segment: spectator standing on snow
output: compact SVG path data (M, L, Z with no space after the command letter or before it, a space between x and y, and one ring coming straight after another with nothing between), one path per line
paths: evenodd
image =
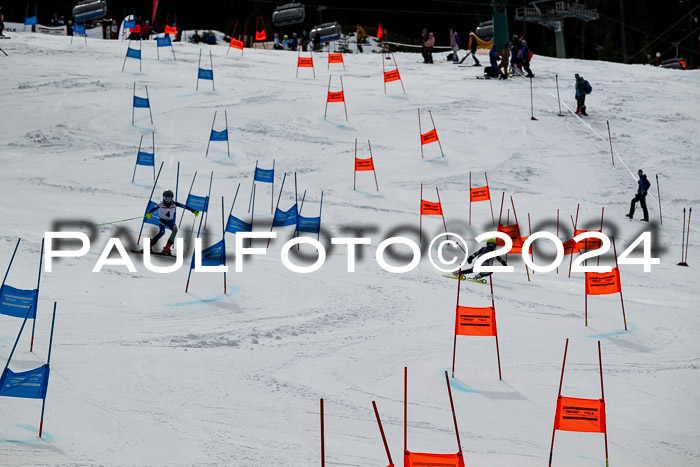
M510 49L511 47L509 43L506 43L503 48L501 54L501 60L498 69L500 79L508 79L508 67L510 55Z
M575 96L577 104L576 114L579 115L589 116L586 112L586 108L585 101L586 95L592 92L592 88L589 82L577 73L575 76L576 81L575 88Z
M118 26L116 20L113 20L111 25L110 27L110 31L111 39L114 40L118 38Z
M432 53L434 48L435 42L434 34L432 32L428 34L428 40L424 43L425 49L424 57L425 59L425 63L433 64L433 60Z
M523 40L522 43L521 53L522 67L527 73L526 77L535 77L531 70L529 65L530 61L531 52L527 44L526 40Z
M452 50L452 62L456 64L457 62L458 64L459 57L458 59L459 44L458 42L459 38L458 34L452 29L450 29L450 46Z
M518 73L522 74L522 69L520 59L520 48L521 46L520 41L517 35L514 35L511 42L512 47L511 52L511 69L513 73Z
M646 198L647 192L651 185L647 178L646 174L644 174L642 169L638 169L638 174L639 178L638 183L638 188L637 193L631 201L630 210L626 217L633 218L636 203L640 202L644 217L643 217L642 221L648 222L649 220L648 212L646 204Z
M298 42L299 42L297 33L293 33L292 37L291 46L291 50L293 51L297 51L298 46Z
M422 55L424 59L424 63L428 63L427 61L425 52L426 48L425 43L427 42L428 38L428 31L424 27L421 37L420 41L421 45L421 55Z
M2 13L1 6L0 9L0 36L4 36L3 32L5 27L4 24L4 14Z
M308 48L309 41L309 37L307 32L305 31L304 30L302 34L301 43L302 51L306 52Z

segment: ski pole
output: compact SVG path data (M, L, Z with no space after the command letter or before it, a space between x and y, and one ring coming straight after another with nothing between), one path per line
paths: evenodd
M676 265L682 265L683 261L685 244L685 235L686 215L686 208L683 208L683 215L682 234L681 255L681 261Z
M658 174L656 174L657 187L657 191L659 204L659 210L660 222L661 226L663 224L662 219L661 198L660 195L660 191Z
M609 121L606 121L607 126L609 135L609 140L611 152L612 165L614 166L614 155L612 143L611 136Z
M683 264L684 266L688 266L687 259L688 250L689 242L689 236L690 226L692 211L692 206L690 209L689 207L688 220L686 237L685 248L685 254Z
M133 220L139 219L143 217L142 216L138 216L138 217L131 218L114 221L102 223L100 224L96 224L96 227L98 227L111 224Z
M558 76L559 75L555 74L556 84L557 92L557 96L559 107L559 111L558 116L564 116L564 114L562 114L561 107L561 103L559 90L558 81Z
M534 101L533 92L532 77L530 77L531 98L531 120L535 121L539 120L538 119L534 117Z

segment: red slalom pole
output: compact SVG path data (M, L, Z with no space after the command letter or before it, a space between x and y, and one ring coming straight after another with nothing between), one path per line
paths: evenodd
M457 284L458 285L457 292L457 296L455 312L455 331L453 347L452 372L452 378L454 378L455 365L456 357L456 348L457 336L456 329L458 321L458 312L457 312L459 305L459 299L461 283L462 271L460 266L458 271Z
M449 380L448 373L449 372L445 371L445 375L448 392L450 401L451 409L453 417L454 424L458 447L458 452L461 453L462 451L461 442L459 434L456 416Z
M394 466L388 446L383 428L381 421L375 401L372 401L372 403L375 414L380 431L389 462L389 466Z
M558 400L561 396L561 390L563 381L564 371L568 346L569 339L567 337L566 341L563 361L559 387L558 394ZM549 467L551 467L552 463L553 449L555 437L555 429L553 426L553 431L549 459ZM556 418L557 414L555 412L555 424L556 422Z
M407 451L407 367L404 367L404 451Z
M601 344L599 340L598 342L599 364L600 371L601 389L601 400L603 403L605 399L604 395L603 378L602 365ZM606 467L609 465L608 445L607 440L607 427L604 433L605 447Z

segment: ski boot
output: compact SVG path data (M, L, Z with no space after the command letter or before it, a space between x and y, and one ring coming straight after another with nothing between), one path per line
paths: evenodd
M584 116L588 116L588 114L586 112L586 106L584 105L585 106L581 106L581 114Z
M173 243L174 242L168 241L164 247L161 252L161 254L166 255L172 255L172 251L171 250Z

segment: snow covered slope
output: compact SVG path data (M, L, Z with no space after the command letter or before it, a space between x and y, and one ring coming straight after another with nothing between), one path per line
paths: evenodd
M175 43L176 62L165 48L156 62L155 43L143 43L143 73L131 58L120 72L127 45L117 41L77 40L26 33L2 42L0 91L3 113L0 129L1 268L8 262L18 236L23 239L7 283L24 289L34 286L43 233L69 221L101 223L141 216L152 188L151 168L138 167L135 184L130 182L140 135L150 150L150 121L144 109L137 109L135 126L131 125L132 89L141 97L147 84L153 112L157 164L165 162L156 194L175 187L177 161L181 162L180 200L198 171L194 193L205 195L210 171L214 177L205 246L220 239L221 196L227 213L238 183L242 184L234 213L245 220L254 166L276 167L275 190L288 172L280 208L293 204L293 172L297 174L299 197L306 190L303 214L316 215L323 189L322 237L358 236L347 228L366 226L372 239L354 273L348 273L346 248L334 247L320 272L293 274L280 261L281 242L293 234L287 226L265 255L246 262L243 273L228 273L228 293L223 295L221 273L193 274L189 294L184 293L188 267L167 275L152 274L135 256L137 274L117 265L91 272L109 236L136 239L140 220L99 227L86 257L56 261L52 273L43 273L34 352L29 354L29 332L24 332L11 368L33 369L46 359L52 301L58 308L43 440L36 437L41 401L7 398L0 399L0 465L317 465L320 457L318 399L325 398L327 465L379 466L388 464L370 402L377 401L395 464L400 465L403 445L403 366L409 367L408 448L416 451L457 452L444 375L451 365L457 282L442 277L425 258L414 271L401 275L382 271L373 257L378 243L390 235L417 238L420 183L425 183L425 200L436 201L434 186L439 188L448 228L470 239L492 227L486 203L474 204L472 226L467 226L469 170L478 186L487 170L497 216L505 191L504 219L513 197L521 225L553 232L558 208L565 240L580 202L580 225L595 229L605 206L605 233L615 236L618 254L645 229L653 233L661 263L645 274L640 266L621 266L628 332L624 331L618 295L589 297L588 327L584 326L584 281L581 272L567 277L568 257L558 273L526 275L522 262L511 256L516 272L495 274L494 287L503 380L499 382L493 338L459 337L452 391L467 465L540 466L547 462L565 339L570 337L563 396L599 398L597 340L602 344L610 466L683 466L700 464L698 298L698 231L691 227L690 268L679 268L682 207L698 206L700 73L598 62L534 58L534 111L538 121L530 121L530 83L524 79L477 81L482 69L457 67L437 58L434 66L423 65L419 54L396 55L407 94L395 81L384 95L379 54L345 55L347 71L329 72L344 79L349 123L340 104L329 104L327 121L323 116L329 73L324 55L315 55L316 79L304 68L295 80L296 53L245 50L244 56L223 46L212 47L216 92L206 80L195 93L199 46ZM605 466L602 434L557 432L554 465ZM664 208L662 227L655 198L648 198L652 224L625 219L639 167L660 178ZM573 73L581 73L595 87L588 99L589 118L558 117L554 73L558 73L563 101L574 106ZM431 109L446 158L432 143L421 160L416 109ZM358 191L351 186L355 137L363 158L370 139L381 192L375 192L372 174L358 173ZM227 109L232 155L227 159L224 143L212 143L208 159L204 156L214 111L219 131ZM257 184L255 230L270 229L269 185ZM7 358L21 321L2 315L0 319L0 362ZM465 282L460 300L464 306L489 306L489 286ZM443 222L432 216L422 220L429 238L441 231ZM618 157L612 166L607 134L608 119ZM188 239L193 216L186 214L180 236ZM228 233L230 264L233 268L233 236ZM423 132L431 128L424 113Z

